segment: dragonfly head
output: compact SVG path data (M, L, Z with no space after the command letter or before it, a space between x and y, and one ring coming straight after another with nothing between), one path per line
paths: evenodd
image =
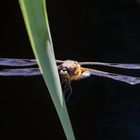
M77 68L80 68L80 65L77 61L67 60L65 61L63 62L65 63L63 63L58 66L58 70L61 77L61 78L65 78L69 79L76 74L75 73L75 72Z

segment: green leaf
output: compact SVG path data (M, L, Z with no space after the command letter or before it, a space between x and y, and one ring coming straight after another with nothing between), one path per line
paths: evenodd
M63 128L66 136L68 140L75 140L75 139L72 128L67 111L67 109L63 98L61 86L60 82L54 54L52 41L51 37L50 32L46 10L46 1L44 0L19 0L20 5L23 15L28 34L35 57L36 58L40 69L42 73L42 75L47 86L54 104L61 122Z

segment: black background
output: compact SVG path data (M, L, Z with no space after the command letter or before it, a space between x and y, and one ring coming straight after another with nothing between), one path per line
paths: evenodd
M55 53L57 59L73 59L79 61L97 61L108 62L131 63L140 63L140 54L140 2L137 0L95 0L91 2L90 0L82 1L47 0L47 5L50 25L54 47ZM77 140L125 140L140 140L140 85L133 86L120 82L98 77L92 77L90 78L72 83L73 93L67 105L69 113L75 134ZM0 137L4 136L13 138L21 136L30 136L32 140L33 138L47 139L59 139L64 140L66 139L52 102L44 84L42 77L7 77L9 78L0 77L0 129ZM2 0L0 10L1 24L0 28L1 32L1 36L0 57L19 58L34 58L30 45L19 6L18 1L6 1L5 4ZM126 74L130 75L139 76L140 71L130 70L118 70L107 68L104 70Z

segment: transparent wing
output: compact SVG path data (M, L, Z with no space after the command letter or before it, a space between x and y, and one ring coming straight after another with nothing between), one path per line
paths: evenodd
M140 64L124 64L114 63L110 63L96 62L79 62L80 65L98 65L112 67L120 68L129 69L140 69Z
M87 69L81 74L86 77L93 75L102 77L111 78L111 79L121 81L132 85L139 84L140 84L140 78L138 77L136 77L124 75L112 73L102 71L91 69Z
M37 65L37 61L34 59L18 59L4 58L0 58L0 65L3 66L18 66L16 67L30 66ZM60 60L56 60L56 63L62 63L65 61Z
M17 67L24 66L28 66L37 65L37 61L34 59L16 59L4 58L0 58L0 65L5 66L19 66Z
M56 60L56 63L63 63L65 61L61 60Z
M34 76L41 75L41 73L39 69L40 68L24 68L22 69L6 69L0 70L0 76Z

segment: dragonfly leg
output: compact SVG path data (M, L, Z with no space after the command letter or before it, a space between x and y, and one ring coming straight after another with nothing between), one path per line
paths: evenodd
M68 102L69 99L72 93L72 89L70 81L67 79L63 79L61 83L62 83L62 85L64 96L66 102Z
M67 93L67 97L65 93L64 97L65 95L65 101L68 102L70 98L70 97L72 94L72 88L70 82L69 85L69 89Z

